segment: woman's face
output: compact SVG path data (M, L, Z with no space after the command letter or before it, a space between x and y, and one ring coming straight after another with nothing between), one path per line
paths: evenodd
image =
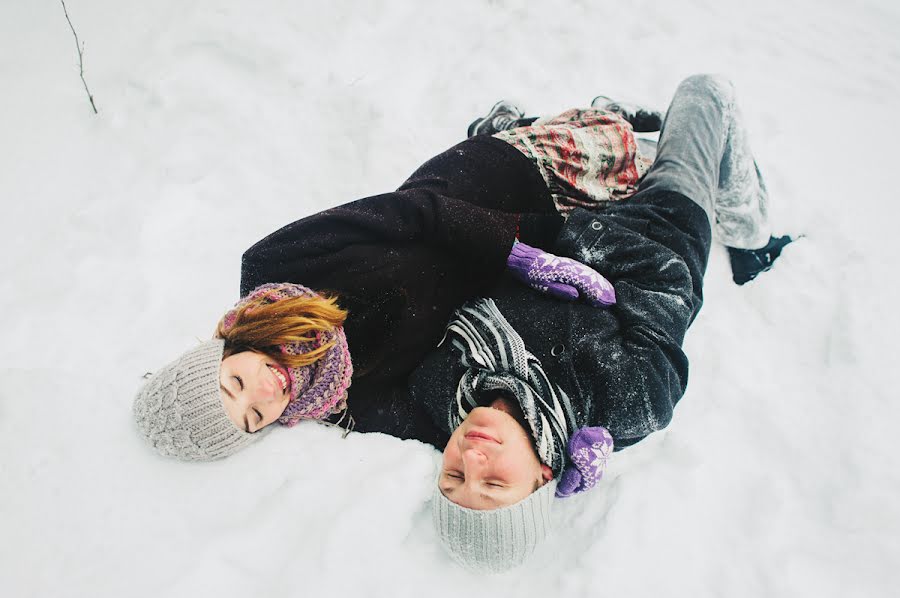
M266 355L251 351L246 351L228 356L222 361L219 375L221 400L228 416L237 427L247 432L255 432L276 421L287 407L290 397L290 378L286 369Z
M490 510L514 504L525 498L553 476L550 468L540 463L527 433L514 417L505 411L503 403L496 403L491 407L479 407L472 410L467 417L453 433L443 453L443 468L438 482L441 492L454 503L467 508L479 510Z

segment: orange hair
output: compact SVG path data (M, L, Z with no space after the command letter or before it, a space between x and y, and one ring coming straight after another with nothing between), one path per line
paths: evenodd
M289 297L273 302L268 297L260 296L248 300L246 304L227 314L218 323L215 336L225 341L225 357L248 350L256 351L267 355L289 368L302 367L317 362L335 343L334 339L309 352L295 355L281 352L280 345L314 341L317 333L330 331L343 324L347 316L347 311L337 306L337 297L309 296ZM225 320L233 314L233 324L226 331Z

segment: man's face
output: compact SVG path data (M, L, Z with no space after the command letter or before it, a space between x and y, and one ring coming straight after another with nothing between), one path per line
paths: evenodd
M441 492L455 504L475 510L490 510L514 504L525 498L553 476L549 467L540 463L527 433L514 417L504 410L505 406L502 401L490 407L476 407L453 433L443 453L443 467L438 482Z

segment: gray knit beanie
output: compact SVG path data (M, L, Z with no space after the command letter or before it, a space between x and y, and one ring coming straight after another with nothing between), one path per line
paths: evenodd
M140 432L160 454L188 461L210 461L231 455L257 439L260 435L244 432L229 419L220 398L219 370L223 355L224 343L223 339L212 339L190 350L171 363L157 371L139 391L134 401L133 412Z
M479 573L499 573L521 565L548 535L551 529L551 507L556 481L552 480L524 499L512 505L492 510L474 510L457 505L444 496L436 483L432 504L433 523L442 544L453 560L468 570Z

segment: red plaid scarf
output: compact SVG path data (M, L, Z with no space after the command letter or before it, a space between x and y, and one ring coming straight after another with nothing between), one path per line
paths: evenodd
M551 118L538 120L530 126L511 129L494 135L516 147L536 165L548 186L558 210L564 215L576 206L590 208L603 201L613 201L625 199L637 190L637 184L649 168L652 161L640 155L631 125L617 114L597 109L572 109Z

